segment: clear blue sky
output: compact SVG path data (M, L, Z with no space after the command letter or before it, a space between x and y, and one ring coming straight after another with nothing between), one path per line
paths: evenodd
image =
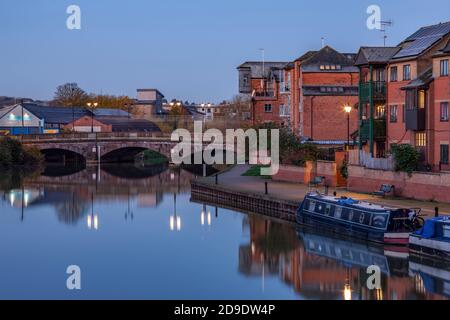
M326 38L326 43L341 51L356 52L361 45L382 45L382 33L366 29L366 8L374 3L381 7L383 19L394 19L394 26L388 29L388 45L394 45L422 26L450 20L450 0L380 0L314 1L292 0L277 1L258 0L194 0L190 1L174 0L155 1L151 0L0 0L0 95L29 97L37 99L51 99L57 85L67 82L76 82L88 92L135 95L136 88L158 87L167 97L200 102L205 101L219 102L237 93L237 65L246 60L261 60L260 48L265 48L267 60L292 60L308 50L320 48L322 36ZM71 4L80 5L82 12L82 31L69 31L66 27L66 8Z

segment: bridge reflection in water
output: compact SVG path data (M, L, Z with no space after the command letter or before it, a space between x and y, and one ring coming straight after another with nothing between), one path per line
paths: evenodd
M100 166L78 166L50 165L45 167L40 174L25 177L21 180L20 187L2 188L8 190L3 192L3 197L11 206L21 209L22 215L20 219L24 219L25 209L35 207L49 205L53 206L60 221L69 224L74 224L85 217L89 220L96 202L120 202L125 201L129 204L133 202L142 207L157 208L161 202L164 194L168 193L173 194L188 193L190 189L190 182L193 178L193 174L180 168L170 168L165 164L149 166L139 166L131 164L107 164ZM128 210L125 214L125 218L131 217L131 210L129 205Z

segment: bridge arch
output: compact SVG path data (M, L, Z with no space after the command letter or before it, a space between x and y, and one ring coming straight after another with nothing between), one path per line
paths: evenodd
M63 148L59 147L55 147L41 148L40 151L45 157L45 162L50 162L66 163L68 162L78 164L86 164L86 159L82 150L74 146L66 146Z

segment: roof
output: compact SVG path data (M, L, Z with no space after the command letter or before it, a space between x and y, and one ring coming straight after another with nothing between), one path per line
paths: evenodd
M288 64L288 62L264 62L264 63L260 61L256 62L257 61L249 61L240 65L237 69L250 69L252 78L261 78L270 76L271 72L275 70L283 70ZM263 68L264 70L264 76L263 73Z
M125 111L120 109L102 108L98 108L97 110L96 108L93 112L95 116L104 116L123 117L129 117L130 115L129 113Z
M398 47L361 47L356 57L355 65L376 64L387 64L392 57L402 48Z
M304 54L295 60L296 61L303 61L309 58L313 55L317 53L317 51L309 50L311 51L308 51Z
M83 116L92 114L86 108L82 107L58 107L44 106L35 104L23 103L24 108L28 110L39 118L44 120L46 123L67 124L71 122L75 119L81 118Z
M396 55L394 55L393 59L397 59L409 57L414 57L422 54L448 34L450 33L450 22L446 22L430 26L423 27L404 40L399 46L402 48Z
M134 119L111 117L96 117L95 120L112 126L113 132L125 132L134 131L157 132L161 132L160 128L154 123L150 121L143 119Z
M0 109L0 118L1 118L5 115L11 111L16 107L19 105L11 105L13 106L9 106L1 108Z
M358 70L354 65L354 61L347 56L350 54L345 55L337 51L330 46L326 46L318 51L314 53L309 54L309 57L304 60L302 64L302 70L307 72L310 71L321 71L320 66L323 65L340 65L342 69L338 70L327 70L327 72L357 72Z
M430 67L416 78L410 82L405 86L401 88L403 90L423 87L427 85L432 81L433 81L433 72L432 67Z

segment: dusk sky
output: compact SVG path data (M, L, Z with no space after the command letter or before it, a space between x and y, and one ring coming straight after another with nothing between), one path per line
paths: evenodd
M361 45L383 45L382 32L366 28L367 7L372 4L380 5L383 20L393 19L394 23L388 30L388 45L395 45L420 27L450 20L450 0L394 0L303 1L299 0L272 1L234 0L157 1L141 0L120 1L104 0L0 0L0 95L28 97L36 99L52 99L56 86L68 82L77 82L86 92L136 96L136 88L158 88L167 97L199 102L205 101L218 102L237 94L237 66L247 60L261 60L260 48L264 48L267 61L291 61L308 50L320 49L322 36L327 44L342 52L356 52ZM66 9L71 3L81 7L81 30L68 30Z

